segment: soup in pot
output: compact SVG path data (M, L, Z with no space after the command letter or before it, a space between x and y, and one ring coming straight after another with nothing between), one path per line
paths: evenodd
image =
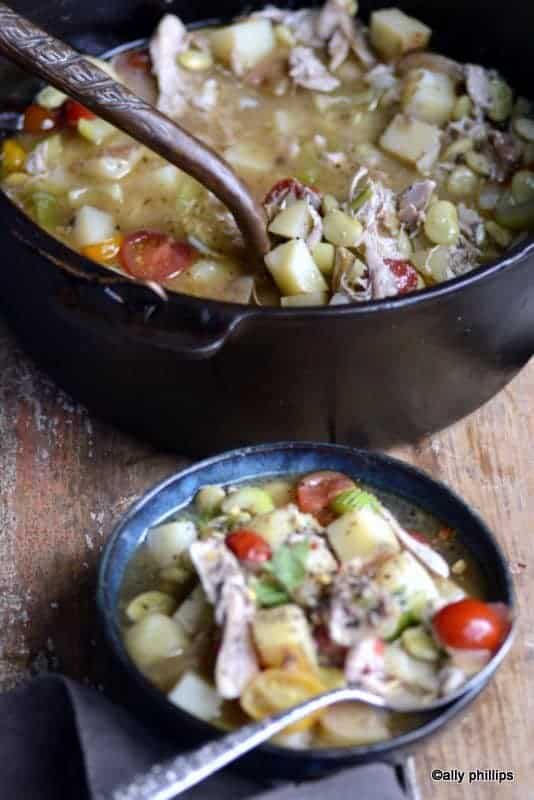
M458 276L499 256L534 226L534 119L530 102L518 96L499 73L478 65L461 64L429 50L431 31L425 24L392 7L372 13L368 28L356 17L356 0L330 0L320 9L291 11L270 6L226 26L187 30L175 15L164 15L145 50L126 50L100 65L224 156L263 204L272 246L262 269L251 265L232 216L215 197L192 179L52 87L44 87L22 118L20 133L2 143L3 190L42 227L89 258L117 272L179 292L233 302L293 306L353 303L405 294Z

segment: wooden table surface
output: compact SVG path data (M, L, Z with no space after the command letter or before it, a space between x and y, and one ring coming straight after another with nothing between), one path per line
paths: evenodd
M95 570L101 549L114 521L145 488L185 463L180 458L159 452L99 422L61 392L23 356L5 327L0 324L0 688L7 690L34 673L56 669L102 689L106 687L108 662L98 635L94 607ZM452 800L532 800L534 796L534 453L534 362L507 389L477 413L444 432L421 441L417 446L398 448L394 454L421 467L450 485L480 512L497 535L512 564L522 615L518 637L512 653L491 685L465 718L417 752L417 773L422 797ZM432 784L430 771L435 770L513 770L515 778L512 783Z

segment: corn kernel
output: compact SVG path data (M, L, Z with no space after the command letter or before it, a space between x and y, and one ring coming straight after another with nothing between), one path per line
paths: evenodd
M190 49L183 52L178 55L178 63L186 69L192 71L201 71L209 69L213 64L213 59L210 53L206 51Z
M12 139L6 139L2 145L2 163L7 173L17 172L22 170L24 166L26 158L26 153L19 143Z

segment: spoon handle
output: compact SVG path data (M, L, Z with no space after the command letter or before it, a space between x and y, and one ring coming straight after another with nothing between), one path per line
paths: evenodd
M232 213L247 245L259 258L270 248L263 211L254 200L245 184L240 180L231 167L210 148L104 72L67 44L52 37L3 3L0 3L0 53L26 70L38 76L83 104L96 114L142 143L196 179L220 199Z
M198 749L156 765L147 773L134 779L132 783L115 790L111 800L169 800L192 787L284 729L289 725L325 707L344 700L361 700L376 706L386 705L384 700L361 689L340 688L314 697L286 711L258 722L247 725L229 734L209 742Z

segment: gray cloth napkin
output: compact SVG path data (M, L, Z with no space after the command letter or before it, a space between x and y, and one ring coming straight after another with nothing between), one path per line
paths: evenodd
M101 694L60 676L51 675L37 678L22 687L0 696L0 733L1 797L11 800L93 800L98 797L111 797L114 788L148 769L156 762L176 753L176 745L167 738L155 736L118 706L113 704ZM373 764L353 768L321 780L296 785L287 783L273 788L268 776L253 781L227 769L181 796L186 800L313 800L334 797L339 800L406 800L409 796L403 787L403 772L386 764Z

